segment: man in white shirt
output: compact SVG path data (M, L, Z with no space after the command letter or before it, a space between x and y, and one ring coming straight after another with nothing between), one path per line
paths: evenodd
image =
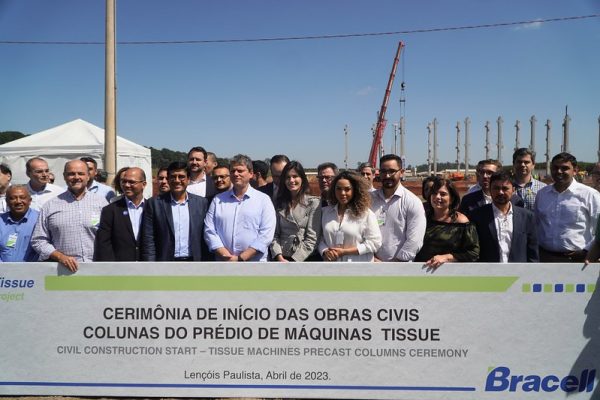
M516 262L539 262L539 257L537 235L534 213L524 208L512 206L511 201L515 188L509 173L502 171L492 175L490 182L490 190L492 197L492 204L488 204L471 211L470 220L476 227L480 245L479 262L499 262L503 263Z
M206 198L210 198L214 196L215 192L214 183L211 176L206 174L205 170L207 157L207 152L202 146L192 147L188 153L188 163L187 161L189 176L189 183L187 187L187 192Z
M540 261L545 262L583 262L593 241L600 211L600 193L592 188L577 182L574 178L578 171L576 157L563 151L552 158L551 173L554 183L543 188L538 192L534 208L538 230L538 237L540 248Z
M426 227L426 217L423 205L419 198L400 184L404 171L401 158L393 154L388 154L380 158L380 177L383 187L371 193L372 204L371 209L376 215L383 241L382 245L375 255L375 261L412 261L422 246Z
M28 189L32 198L31 206L30 207L38 211L40 211L43 205L49 200L64 192L64 189L56 185L49 183L50 171L47 162L43 159L39 157L30 158L26 163L26 174L30 179L27 185L27 189Z

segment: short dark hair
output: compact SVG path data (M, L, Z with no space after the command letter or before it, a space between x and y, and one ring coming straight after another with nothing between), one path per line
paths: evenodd
M228 170L228 171L230 170L230 166L227 164L223 163L219 163L213 168L213 172L217 169L222 169L224 168Z
M511 183L514 187L514 185L512 181L512 177L510 173L506 171L502 170L501 170L491 175L490 181L490 186L494 183L492 182L498 181L502 182L507 181Z
M513 164L516 162L517 158L522 157L528 155L530 156L533 163L535 164L535 153L531 150L528 148L518 148L513 154L512 160Z
M266 162L258 160L252 162L253 167L253 171L258 174L261 178L266 179L268 175L269 167Z
M319 174L325 169L331 168L334 172L334 173L336 176L339 172L338 168L335 163L329 162L326 162L319 164L317 168L317 173Z
M279 155L274 155L270 160L270 164L280 163L284 162L289 164L290 160L287 156L282 154L277 154Z
M12 177L12 172L11 170L6 164L2 163L0 165L0 172L6 175L7 174L11 175Z
M482 166L483 168L483 165L495 165L498 169L502 169L502 165L498 160L492 159L486 159L484 160L480 160L477 165L476 167L476 171L479 171Z
M402 158L397 155L393 154L387 154L383 156L382 156L379 161L379 165L381 166L384 162L392 160L395 160L400 168L403 168Z
M189 173L187 165L187 163L180 161L176 161L171 163L170 163L167 168L168 174L169 176L173 171L184 170L185 170L186 176L190 177L189 176Z
M86 163L90 162L95 166L93 167L97 169L97 161L91 157L87 156L83 156L85 157L80 157L80 161L82 161Z
M157 177L162 171L166 171L168 175L168 168L164 166L162 166L158 168L157 173Z
M194 146L196 147L192 147L188 152L187 155L188 159L192 152L200 152L203 154L205 162L207 159L207 152L203 147L199 146Z
M554 156L551 161L551 164L554 164L555 161L562 162L570 162L574 166L572 167L577 167L577 160L572 154L565 152L561 152Z

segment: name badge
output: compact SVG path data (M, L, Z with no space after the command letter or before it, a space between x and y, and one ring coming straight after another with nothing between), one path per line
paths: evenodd
M91 216L90 223L92 227L97 227L99 224L100 220L100 216L95 214Z
M13 233L9 235L9 236L6 243L6 247L10 248L14 248L16 245L18 237L18 235L17 233Z
M344 232L340 230L339 230L335 232L334 238L334 242L336 247L343 247L344 239Z

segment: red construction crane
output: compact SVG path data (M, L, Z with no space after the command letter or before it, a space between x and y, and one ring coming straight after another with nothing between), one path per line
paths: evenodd
M394 60L392 69L390 74L389 79L381 108L379 113L371 148L368 161L375 167L377 166L378 158L378 152L382 142L383 134L387 123L385 116L389 100L394 79L399 61L401 51L405 44L400 40Z

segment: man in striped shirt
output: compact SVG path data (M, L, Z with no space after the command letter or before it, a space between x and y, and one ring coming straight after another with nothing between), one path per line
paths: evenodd
M87 186L90 176L86 163L80 160L72 160L65 164L63 176L67 186L67 191L49 200L41 209L36 226L32 235L32 246L39 255L41 260L49 259L61 263L73 272L77 271L79 262L92 262L94 254L94 241L100 218L102 208L107 204L106 199L87 190Z

